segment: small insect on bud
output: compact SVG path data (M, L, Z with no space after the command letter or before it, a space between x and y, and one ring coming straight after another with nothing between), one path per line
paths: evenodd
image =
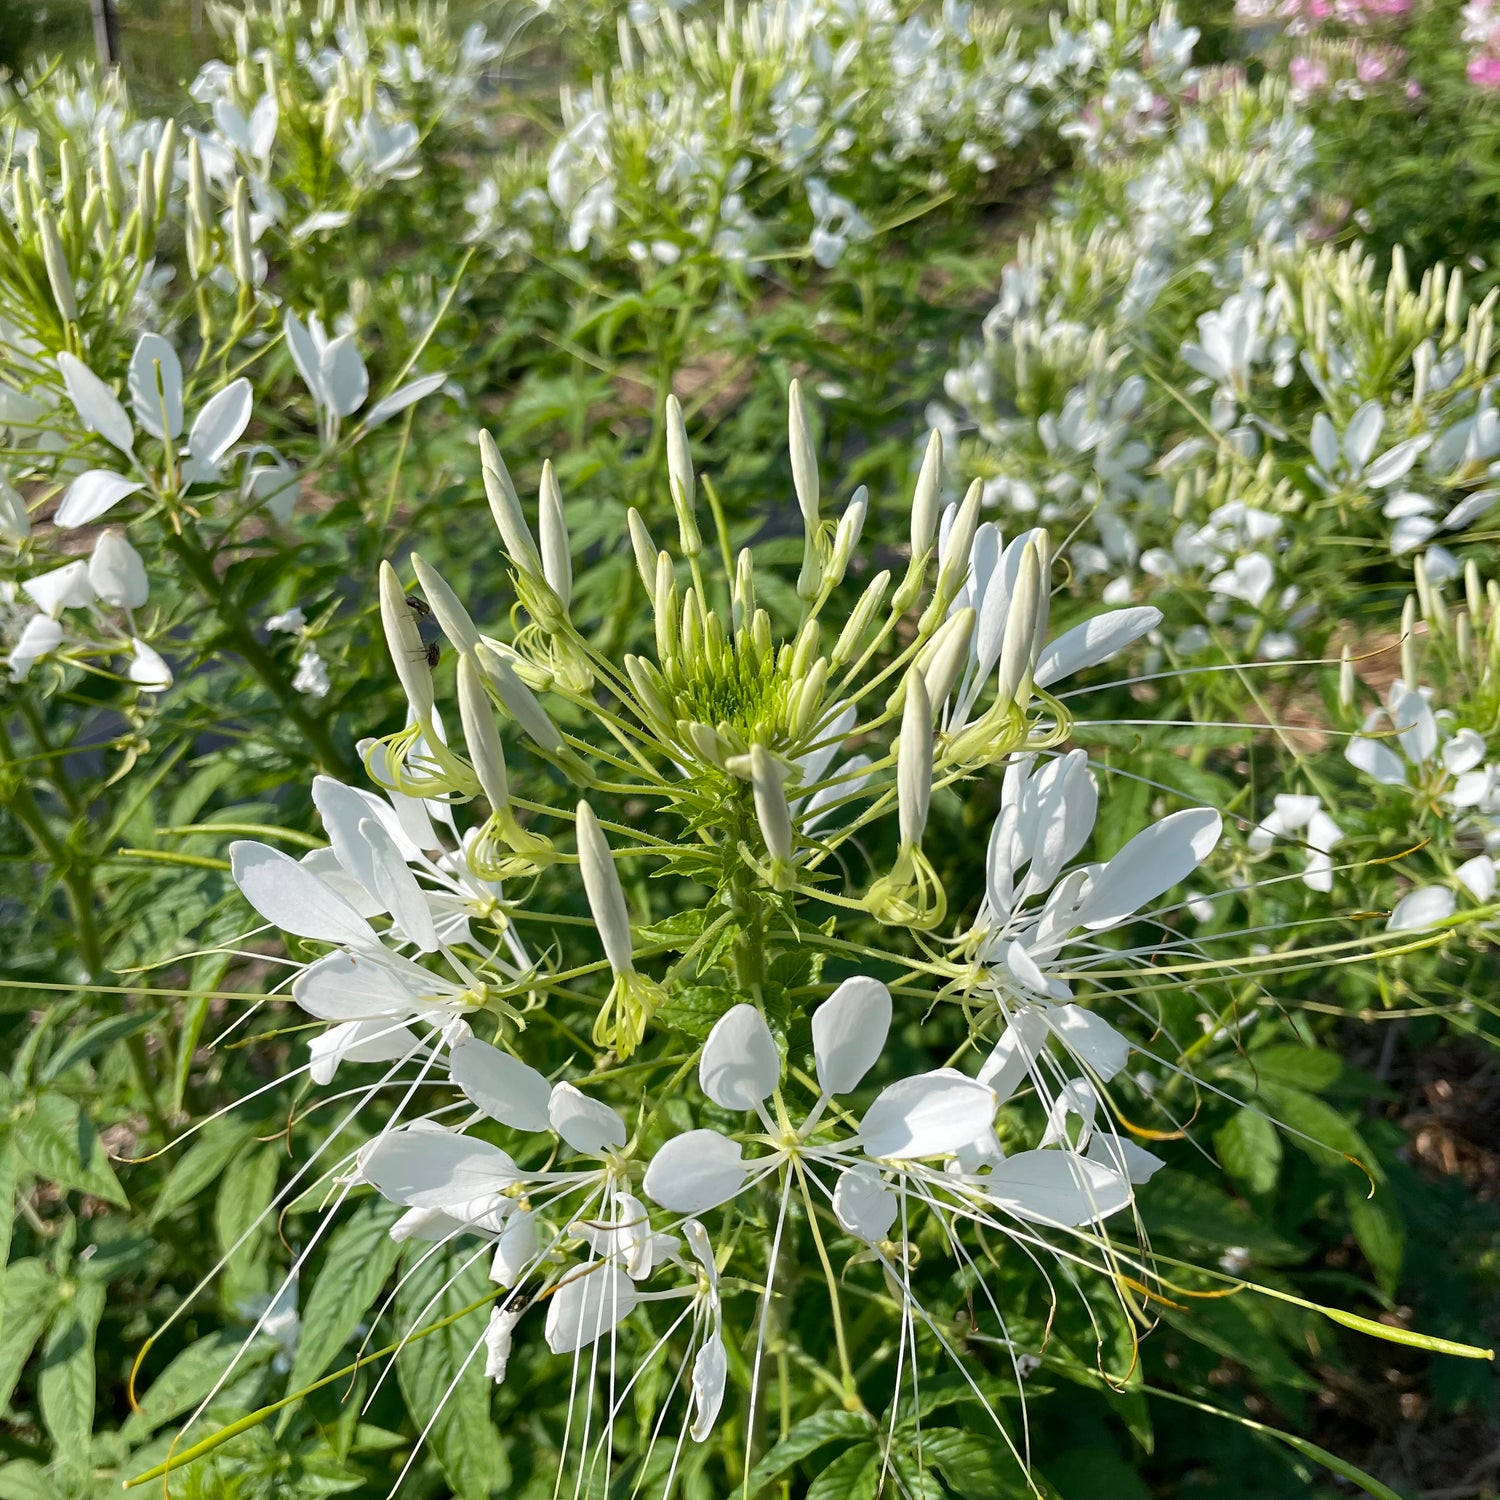
M482 474L487 497L505 552L514 566L526 573L541 574L542 568L535 541L525 518L516 490L493 437L482 429L479 435Z
M424 726L431 722L434 706L434 694L428 661L427 645L423 642L414 617L406 602L406 594L393 567L387 562L382 562L379 575L379 592L382 623L392 661L416 722Z
M911 849L920 845L929 813L934 759L932 715L931 705L920 670L914 666L909 670L906 696L898 745L897 767L898 817L900 841L903 848Z
M408 604L418 619L435 614L440 629L458 652L471 655L478 649L481 637L466 608L439 573L417 554L412 554L412 564L426 599L408 596Z
M539 525L543 575L566 611L571 601L572 568L568 533L562 498L551 462L547 459L543 465L539 493Z
M669 483L674 510L678 520L680 549L689 560L702 554L702 543L695 512L695 479L689 442L681 406L675 395L668 395L665 410Z

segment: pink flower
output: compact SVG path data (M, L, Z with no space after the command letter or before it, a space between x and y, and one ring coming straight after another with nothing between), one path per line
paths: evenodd
M1470 59L1467 69L1468 79L1474 86L1488 90L1500 90L1500 57L1489 55L1481 55Z
M1300 55L1291 59L1289 66L1289 77L1294 93L1305 96L1325 87L1328 81L1328 71L1325 63L1318 59Z
M1407 99L1413 102L1423 97L1423 90L1420 84L1414 79L1408 81L1405 87L1405 94Z

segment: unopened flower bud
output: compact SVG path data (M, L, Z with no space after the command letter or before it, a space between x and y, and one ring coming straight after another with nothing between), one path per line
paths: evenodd
M635 507L630 507L627 514L628 528L639 576L648 594L654 593L657 555L657 549L642 518Z
M941 433L934 429L930 434L913 495L911 519L911 549L913 559L920 559L932 545L936 532L941 497L942 445Z
M810 668L818 653L820 631L817 620L807 620L799 631L792 648L789 666L789 675L792 681L800 680Z
M855 492L838 523L829 561L823 579L823 588L830 589L837 586L844 577L850 560L860 540L867 515L869 501L867 488L861 485Z
M111 139L105 135L100 138L99 151L99 163L104 209L111 228L118 230L123 220L126 209L126 191L117 153Z
M745 628L746 622L753 618L755 606L754 569L752 550L744 547L737 557L732 599L733 624L737 633Z
M175 175L175 160L179 131L176 119L168 117L154 151L154 178L152 186L152 218L158 220L166 209Z
M423 594L445 636L459 653L472 655L480 643L480 635L466 608L439 573L414 552L411 561Z
M571 602L572 568L568 534L562 499L551 462L547 460L543 464L539 493L539 526L543 575L566 610Z
M508 781L502 747L489 699L484 689L482 675L474 657L466 652L458 658L457 679L460 716L465 742L476 777L493 812L503 815L509 808Z
M793 688L789 716L789 725L792 738L801 741L815 725L827 686L829 667L827 658L819 657L806 674Z
M590 805L584 800L577 805L577 839L579 863L589 906L611 968L618 975L635 973L629 918L623 891L606 838Z
M1349 647L1346 643L1342 648L1341 655L1338 686L1338 700L1341 708L1347 711L1353 708L1356 694L1356 678Z
M659 728L666 728L672 724L672 716L667 706L665 685L659 673L653 665L632 654L625 654L624 666L642 714Z
M503 707L540 749L553 756L564 755L566 748L562 735L530 688L520 677L510 662L482 640L475 653L480 666L499 697Z
M424 726L430 723L434 708L434 691L424 645L397 574L389 562L382 562L379 574L380 611L388 648L399 679L417 723Z
M247 290L253 290L255 282L253 248L250 222L248 189L245 178L236 178L231 215L231 252L234 275L241 286Z
M538 551L511 478L493 438L487 431L481 430L479 436L482 472L487 498L505 550L513 565L523 572L540 575L542 569Z
M890 571L884 571L872 579L849 616L836 642L831 659L833 665L838 666L850 660L858 649L861 639L881 607L891 582Z
M903 848L914 848L920 844L929 812L933 769L933 733L931 705L921 671L915 666L909 670L897 755L898 820L900 841Z
M789 443L795 491L808 535L815 532L819 522L820 487L816 452L812 441L800 380L793 379L789 389Z
M1414 595L1408 595L1404 603L1401 620L1401 634L1400 659L1403 679L1410 690L1418 686L1418 663L1416 639L1417 615L1417 601Z
M758 823L775 872L778 865L789 875L794 851L791 815L784 788L783 772L766 747L758 743L750 747L750 763L752 790Z
M59 315L64 323L74 322L79 317L73 282L51 205L43 200L37 207L37 229L40 238L45 269Z
M1003 705L1015 700L1024 682L1028 680L1037 655L1039 643L1036 637L1037 597L1041 584L1040 560L1034 539L1023 548L1015 586L1009 601L997 672L996 701Z
M963 667L969 658L970 643L977 616L973 607L966 607L952 615L937 632L920 658L924 683L931 705L945 704Z
M967 579L971 551L978 525L983 489L982 481L976 479L971 485L958 509L955 519L946 539L933 604L945 608Z
M675 395L668 395L665 411L669 483L674 510L678 520L680 549L685 557L692 558L701 555L702 543L695 512L695 480L690 447L681 406Z

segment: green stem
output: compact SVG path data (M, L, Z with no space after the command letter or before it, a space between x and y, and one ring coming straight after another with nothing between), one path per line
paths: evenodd
M354 757L335 743L326 720L310 712L272 655L258 639L241 612L227 598L207 552L187 530L167 535L167 546L181 559L203 596L212 605L231 644L310 745L322 770L346 779L358 778L360 769Z

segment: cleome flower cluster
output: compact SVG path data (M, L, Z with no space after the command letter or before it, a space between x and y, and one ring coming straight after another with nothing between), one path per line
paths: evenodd
M522 1340L572 1361L580 1464L618 1416L625 1364L642 1368L675 1347L682 1387L678 1443L706 1439L734 1386L749 1444L771 1367L770 1313L793 1264L810 1266L833 1329L842 1399L857 1410L857 1335L846 1308L852 1278L894 1318L897 1391L925 1341L960 1362L934 1263L973 1283L974 1315L1018 1373L1045 1350L1011 1334L983 1272L1001 1242L1037 1266L1054 1257L1068 1279L1122 1260L1146 1273L1131 1214L1135 1191L1161 1164L1116 1121L1148 1106L1128 1070L1132 1041L1099 1011L1112 973L1129 972L1128 928L1147 920L1169 941L1154 903L1208 858L1221 833L1219 813L1189 806L1146 826L1105 862L1087 860L1099 790L1054 687L1156 628L1154 606L1106 611L1055 635L1048 627L1052 544L1039 528L1009 538L980 517L981 485L943 506L940 438L932 436L911 503L909 556L894 570L861 552L866 492L826 518L809 415L794 383L788 432L804 554L793 592L797 627L779 642L758 593L754 552L704 545L681 410L669 400L669 483L678 554L657 547L638 512L629 518L640 580L654 601L654 650L612 660L575 626L566 512L551 466L543 470L534 527L492 442L482 439L484 480L516 594L509 640L485 633L436 571L414 555L419 608L389 563L381 569L380 610L410 713L405 728L361 747L374 792L320 777L311 788L329 843L298 860L258 841L232 845L233 879L265 921L309 945L290 982L292 1000L318 1024L306 1066L316 1083L373 1064L379 1081L353 1087L366 1135L329 1178L338 1202L374 1193L399 1209L392 1237L490 1265L492 1307L475 1315L470 1354L499 1382ZM947 890L923 849L934 799L962 780L999 773L999 803L974 890ZM891 1077L887 1040L916 1027L947 1055L939 1066ZM458 712L444 715L420 624L430 610L449 644ZM551 802L521 797L507 765L520 751L560 792ZM672 894L670 914L640 911L643 871Z

